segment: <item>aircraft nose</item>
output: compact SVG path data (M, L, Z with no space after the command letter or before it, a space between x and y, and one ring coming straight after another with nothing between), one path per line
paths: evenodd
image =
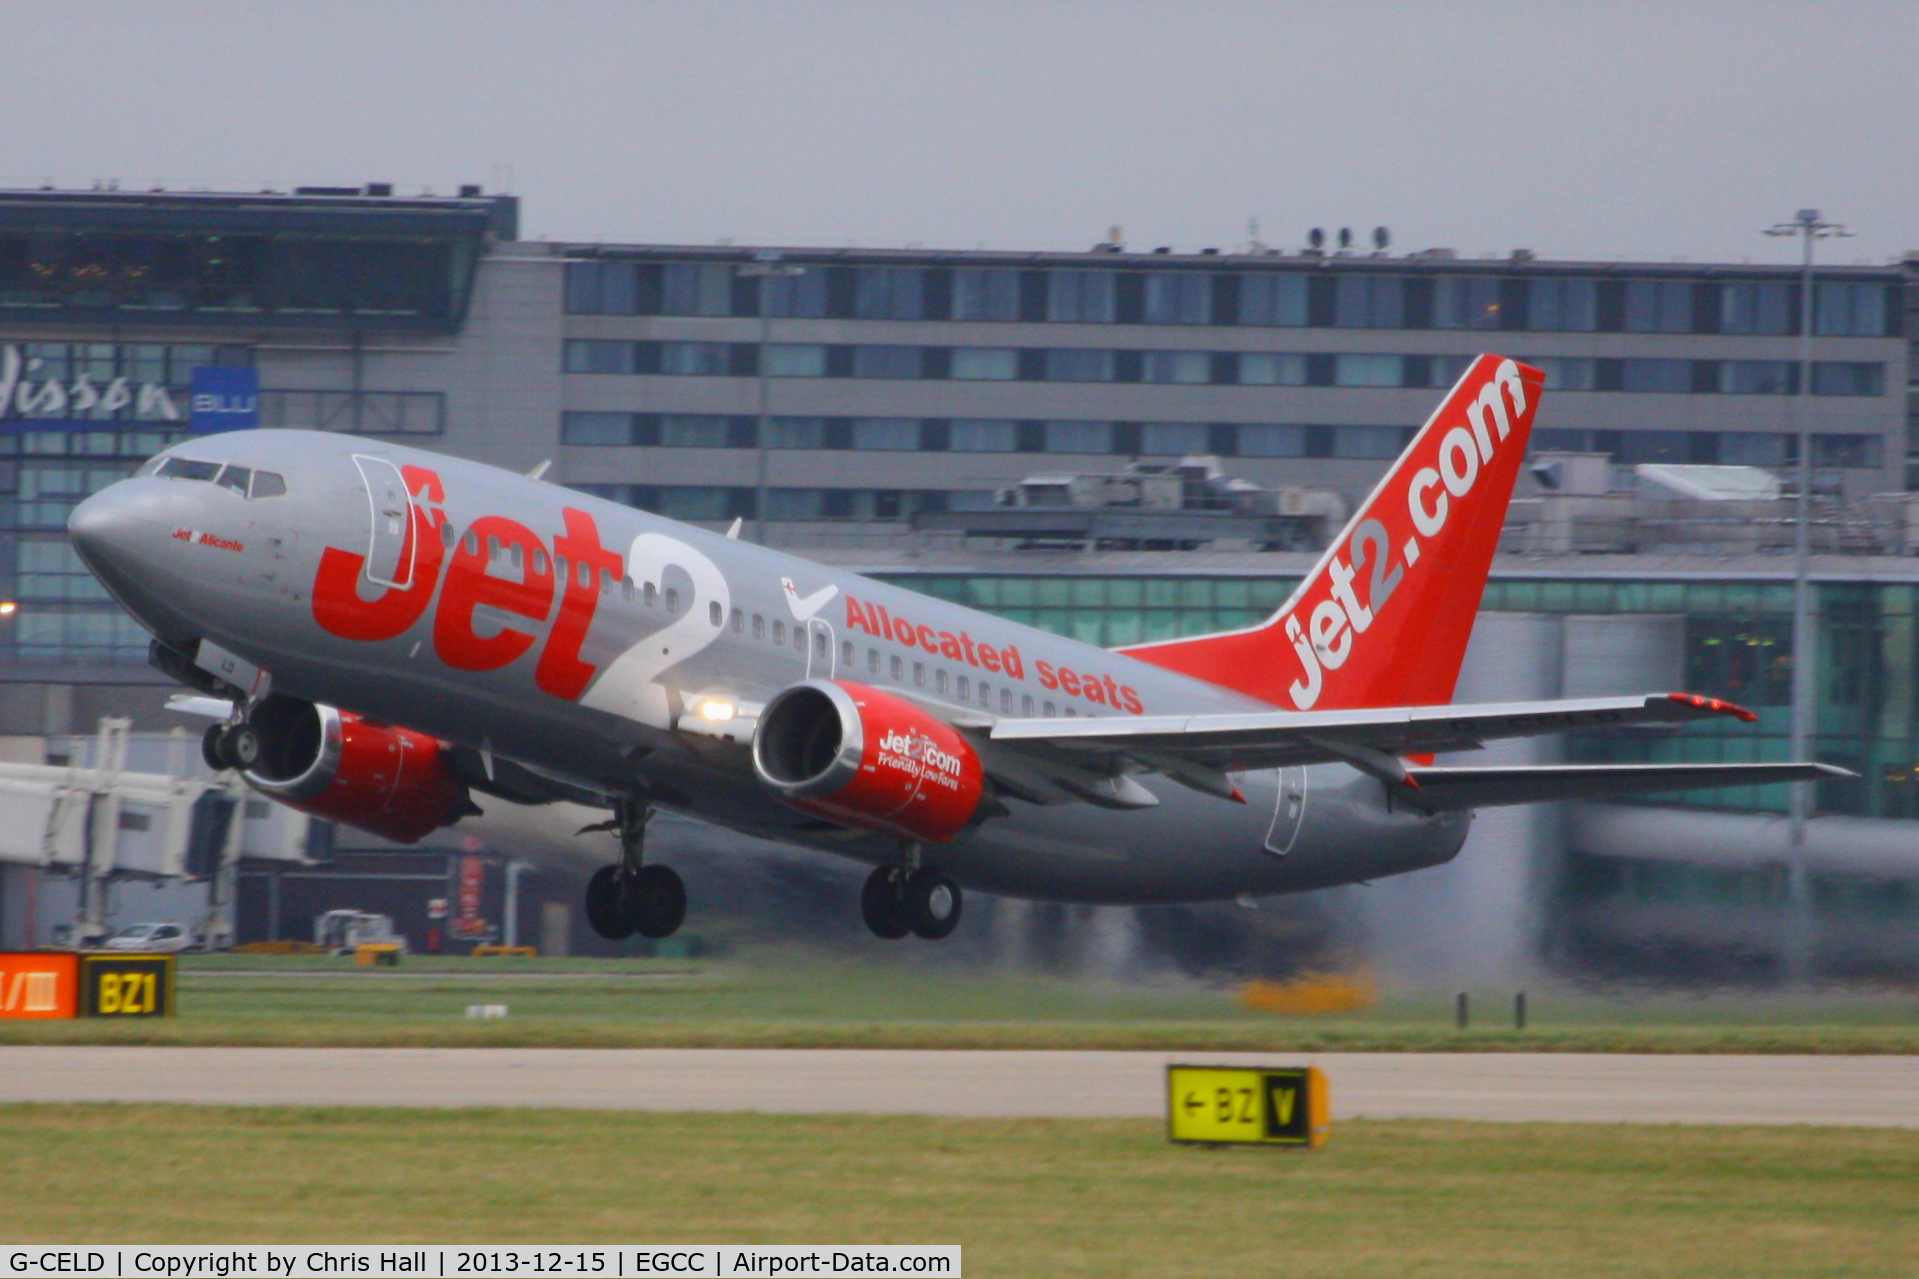
M84 564L122 605L151 627L162 617L172 615L168 595L177 588L178 565L168 562L174 529L187 513L179 509L175 493L150 479L121 481L82 501L71 513L68 523L69 541Z
M69 541L84 561L97 572L125 567L142 539L137 527L145 522L138 519L125 495L114 491L117 485L84 499L71 513L68 523Z

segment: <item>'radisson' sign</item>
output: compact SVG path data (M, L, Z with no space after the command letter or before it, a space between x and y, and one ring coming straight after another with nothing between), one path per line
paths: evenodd
M94 383L91 375L84 373L68 382L52 378L34 379L44 361L24 358L19 345L0 347L0 421L46 421L49 426L75 425L99 427L106 425L101 419L132 406L136 420L151 422L180 422L183 416L166 385L148 382L135 383L125 376L116 376L103 385Z

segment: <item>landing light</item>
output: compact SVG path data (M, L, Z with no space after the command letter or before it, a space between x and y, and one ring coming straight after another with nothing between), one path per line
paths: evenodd
M733 719L737 713L734 703L715 699L710 699L701 703L698 709L702 719L715 722L721 722Z
M0 601L0 617L9 617L13 615L17 612L18 606L15 601Z

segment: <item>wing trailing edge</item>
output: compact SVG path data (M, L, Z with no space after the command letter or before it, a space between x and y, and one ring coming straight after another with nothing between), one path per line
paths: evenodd
M1410 789L1394 791L1394 801L1430 812L1453 811L1548 801L1606 798L1733 786L1796 782L1857 776L1844 768L1818 763L1762 763L1754 764L1703 764L1555 765L1496 767L1438 767L1409 769Z

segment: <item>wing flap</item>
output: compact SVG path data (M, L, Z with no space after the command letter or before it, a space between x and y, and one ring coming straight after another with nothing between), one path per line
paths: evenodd
M1408 771L1416 790L1396 791L1394 800L1432 812L1449 811L1558 800L1601 798L1732 786L1804 781L1856 776L1843 768L1817 763L1554 765L1505 767L1417 768Z

